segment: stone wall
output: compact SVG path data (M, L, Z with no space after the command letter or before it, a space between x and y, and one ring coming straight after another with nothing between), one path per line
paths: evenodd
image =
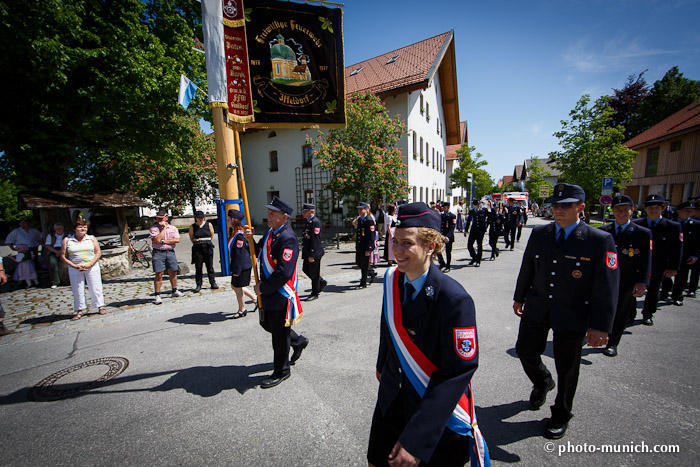
M129 246L119 246L112 248L103 248L100 262L101 274L103 278L114 278L123 276L129 273L131 270L129 258Z

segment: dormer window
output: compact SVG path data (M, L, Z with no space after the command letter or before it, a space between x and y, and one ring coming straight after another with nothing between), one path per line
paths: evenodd
M400 56L401 55L395 55L386 62L386 64L390 64L395 62Z
M353 76L357 74L363 70L364 68L365 67L361 67L353 71L350 75L351 76Z

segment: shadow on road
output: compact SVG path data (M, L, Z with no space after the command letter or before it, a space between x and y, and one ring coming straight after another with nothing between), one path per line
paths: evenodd
M521 412L530 410L529 402L524 400L488 407L476 407L476 411L478 423L487 445L491 459L511 463L518 462L522 459L516 454L506 451L503 447L528 438L541 436L544 428L543 421L507 422L506 420Z
M226 321L230 318L229 314L220 312L216 313L193 313L174 318L167 320L170 322L182 324L205 325Z
M600 347L596 348L584 347L582 351L581 365L592 365L593 362L582 357L586 356L593 354L602 354L604 347ZM553 346L553 341L548 341L544 352L542 355L554 359ZM512 357L517 359L519 358L514 346L506 351L507 354Z
M211 397L227 390L235 390L241 394L259 385L273 369L272 363L263 363L249 366L232 365L215 367L211 366L199 366L169 371L138 374L110 379L89 391L72 394L66 399L103 394L145 392L161 392L182 389L188 393L202 397ZM120 384L137 382L159 377L171 375L166 381L159 385L150 388L134 389L109 389ZM32 388L26 387L5 396L0 397L0 405L6 405L31 402L28 397ZM54 384L51 389L55 391L67 390L74 388L75 384Z

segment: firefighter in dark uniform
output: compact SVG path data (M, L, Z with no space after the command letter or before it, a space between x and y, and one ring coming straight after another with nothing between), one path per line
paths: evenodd
M374 241L375 233L375 223L369 215L369 205L364 202L360 202L357 206L358 214L358 218L354 221L356 229L356 265L361 269L361 278L358 288L367 288L367 276L370 275L370 285L377 273L369 274L369 266L370 256L375 247Z
M438 258L440 269L442 269L446 272L450 271L452 249L454 242L454 231L456 227L457 220L456 215L450 212L450 202L443 202L441 207L442 211L441 216L441 233L443 236L443 241L445 245L446 257L446 262L443 258L442 253L439 253Z
M323 289L328 283L320 276L320 267L321 259L324 254L321 231L322 228L320 220L315 215L315 204L304 203L302 209L302 214L306 221L302 237L302 244L303 272L311 279L312 285L312 293L307 297L307 301L315 300Z
M522 232L523 227L527 222L527 210L522 201L518 201L518 206L520 210L519 215L517 222L517 230L516 241L519 242Z
M301 304L296 290L297 274L297 262L299 251L298 240L293 230L287 221L293 212L292 206L275 196L270 204L264 206L268 209L267 223L270 228L266 234L256 245L256 250L260 252L260 281L254 288L255 293L262 297L261 324L264 329L271 333L274 356L273 361L274 372L260 383L262 388L271 388L290 378L290 365L297 361L310 340L293 331L291 327L301 319L302 313ZM253 231L249 226L245 226L244 235L250 242L253 238ZM289 356L290 347L294 348L291 360Z
M604 355L611 357L615 357L627 321L632 309L636 307L636 298L644 293L649 282L651 273L651 230L631 222L631 218L634 208L634 202L629 196L621 195L612 199L612 212L616 222L604 225L601 229L613 235L617 249L620 273L620 283L617 306L614 323Z
M683 245L682 256L678 273L672 281L667 277L663 277L661 292L662 296L671 292L671 298L674 305L679 306L683 306L684 295L684 291L688 283L688 279L690 271L694 266L700 256L700 222L692 218L694 207L691 202L687 201L680 204L676 211L679 217L679 223L681 224L683 235Z
M498 241L499 237L502 233L504 217L497 205L490 208L488 219L489 231L489 244L491 248L491 259L492 261L499 256Z
M645 207L647 218L635 220L636 224L649 228L652 232L653 247L652 252L652 271L642 313L643 317L643 325L653 326L653 316L657 308L659 297L659 290L663 277L672 277L676 275L680 266L683 242L682 230L680 224L661 217L666 201L660 194L651 194L646 198ZM636 315L636 306L634 311Z
M520 217L520 207L515 205L515 199L510 197L507 201L507 205L504 209L505 218L504 221L504 232L505 248L514 249L515 237L516 231L518 224L518 220Z
M487 227L489 214L487 210L481 207L478 199L472 200L472 209L470 210L465 229L465 233L469 229L468 248L471 258L469 265L473 265L479 268L483 252L483 240ZM477 245L477 250L473 249L475 241Z
M612 236L581 221L578 217L585 207L585 193L580 186L561 183L554 187L554 196L549 200L553 207L555 222L534 228L527 244L517 281L513 307L515 314L521 318L516 350L525 372L534 385L529 399L533 409L544 405L547 393L556 387L552 375L542 362L541 356L546 347L549 330L553 330L554 353L558 390L551 416L546 425L544 436L551 439L563 438L572 417L573 400L577 385L582 348L585 343L593 347L606 346L611 331L616 309L619 283L619 274L615 244Z
M471 458L472 465L488 465L489 459L473 410L471 381L478 364L477 327L473 300L459 283L441 272L431 261L442 246L441 217L424 203L413 203L399 206L394 251L399 266L387 269L384 279L384 298L380 329L380 342L376 368L379 390L370 433L367 457L371 466L403 465L463 466ZM458 419L454 415L464 406L469 413Z
M690 266L690 277L688 283L687 290L688 288L687 296L692 298L696 298L696 293L700 279L700 262L697 262ZM691 198L690 200L693 205L693 218L696 222L700 222L700 198Z

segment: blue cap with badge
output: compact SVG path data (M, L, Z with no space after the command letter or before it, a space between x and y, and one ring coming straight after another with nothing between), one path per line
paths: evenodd
M302 210L303 211L315 210L316 208L314 204L308 203L303 203Z
M369 207L369 205L365 202L359 202L356 208L361 209L368 209Z
M662 195L658 194L651 194L649 195L648 195L645 201L645 206L656 205L661 205L666 204L666 200L665 199Z
M695 208L694 204L690 201L684 201L678 205L677 210L686 209L686 208L695 209Z
M418 202L402 205L398 208L397 219L397 228L422 227L430 228L439 231L441 226L441 218L438 213L423 202Z
M585 192L580 186L566 183L560 183L555 185L553 195L547 202L554 203L560 203L583 202L585 201Z
M228 216L235 219L242 220L245 218L244 213L238 210L233 209L229 209L228 214Z
M293 208L288 204L276 196L275 196L270 204L265 205L266 208L271 210L278 211L291 215L293 212Z
M613 198L612 203L611 202L612 207L619 206L634 206L634 202L633 202L632 198L626 195L620 195Z

